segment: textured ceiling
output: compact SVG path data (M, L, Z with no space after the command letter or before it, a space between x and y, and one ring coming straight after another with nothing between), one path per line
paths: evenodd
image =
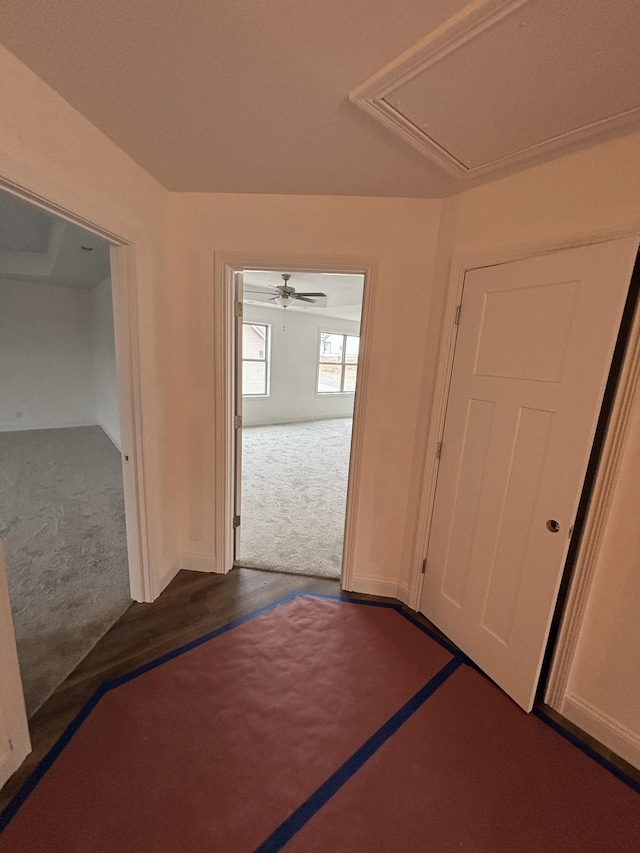
M2 0L0 7L0 39L4 45L168 189L184 191L322 194L439 197L457 191L461 184L350 102L349 93L461 9L466 0L189 0L181 5L171 0ZM568 25L585 26L582 1L575 0ZM452 100L449 109L464 132L464 114ZM601 4L614 16L618 0ZM616 44L601 44L602 52L616 51ZM488 110L483 118L489 126L493 118Z
M411 144L417 142L427 156L445 155L442 162L462 178L526 161L534 154L555 152L570 142L580 144L640 128L640 65L637 57L640 40L640 5L638 0L617 0L613 3L591 0L563 4L553 0L485 0L480 4L473 4L385 70L374 75L372 93L365 84L358 91L367 92L365 104L357 92L350 96L397 132L406 129Z
M324 292L327 298L317 299L317 304L304 303L285 309L269 301L275 292L272 288L283 284L282 273L278 271L245 270L243 276L243 300L250 304L256 304L274 309L314 314L320 316L357 321L361 320L364 283L364 276L356 274L341 274L297 272L292 273L288 283L298 292Z
M65 221L5 192L0 191L0 279L29 282L82 289L89 289L110 275L110 256L108 243L77 226Z
M13 252L46 252L51 239L53 226L53 218L43 211L36 208L9 194L4 193L0 195L0 253Z

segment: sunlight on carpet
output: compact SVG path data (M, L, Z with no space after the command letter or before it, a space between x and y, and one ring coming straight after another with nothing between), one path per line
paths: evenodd
M243 430L242 519L239 563L245 566L334 578L340 578L341 569L352 418L327 420L283 425L250 427Z

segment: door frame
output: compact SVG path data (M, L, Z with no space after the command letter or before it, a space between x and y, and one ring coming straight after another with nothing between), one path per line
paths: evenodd
M217 391L215 397L214 420L215 497L214 536L215 546L213 571L226 574L233 566L233 530L235 469L233 454L233 419L235 412L234 369L234 336L235 318L234 273L243 270L274 270L287 272L334 273L360 274L364 276L364 284L357 383L355 394L347 494L341 580L342 589L352 590L361 464L362 460L364 413L366 405L371 346L371 331L375 300L376 262L370 257L331 255L219 251L214 253L214 374Z
M3 675L0 679L0 734L5 730L8 737L9 751L8 755L0 757L0 789L20 766L31 751L31 744L17 653L11 608L1 541L0 542L0 671ZM0 751L5 746L0 740Z
M110 246L111 274L119 408L121 431L121 451L130 588L132 600L150 602L157 596L149 565L144 463L137 300L136 243L100 224L98 208L94 206L90 219L62 202L53 200L52 195L58 195L52 186L46 186L41 194L0 174L0 189L86 230L108 242Z
M544 700L558 711L565 694L599 554L634 401L640 398L640 308L634 318L609 422L575 561L559 633L556 642ZM457 309L461 304L466 273L478 268L489 267L628 237L639 237L637 228L589 234L559 243L554 242L500 249L488 253L454 256L451 262L443 319L441 343L427 443L419 508L419 518L410 584L408 605L415 610L419 610L424 580L422 569L427 554L439 467L439 445L442 440L457 337Z

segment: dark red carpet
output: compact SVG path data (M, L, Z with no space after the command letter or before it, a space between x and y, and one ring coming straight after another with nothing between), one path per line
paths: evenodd
M486 678L466 665L455 672L302 829L283 848L286 853L308 853L380 851L504 853L635 853L640 850L640 796L536 717L524 713Z
M252 851L297 807L436 672L452 658L450 654L393 609L298 597L234 628L105 694L100 702L0 836L1 851L87 851L141 852Z
M417 851L487 853L565 851L625 853L640 850L640 795L535 717L525 714L493 685L392 608L299 596L255 617L107 691L35 787L17 811L8 807L0 851L87 853L175 853L275 851L338 853Z

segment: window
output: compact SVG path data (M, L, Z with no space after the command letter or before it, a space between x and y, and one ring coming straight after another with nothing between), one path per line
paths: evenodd
M257 324L243 323L242 360L242 397L269 396L269 361L270 327L264 324Z
M359 348L359 336L326 332L320 332L319 366L318 371L317 394L353 393L355 391Z

